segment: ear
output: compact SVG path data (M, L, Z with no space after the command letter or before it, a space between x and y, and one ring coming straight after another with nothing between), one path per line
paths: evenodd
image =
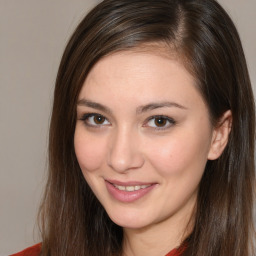
M210 150L209 149L208 158L210 160L214 160L220 157L220 156L224 150L228 142L229 136L230 130L231 132L232 122L232 114L230 110L227 110L222 116L218 122L217 126L214 128L213 133Z

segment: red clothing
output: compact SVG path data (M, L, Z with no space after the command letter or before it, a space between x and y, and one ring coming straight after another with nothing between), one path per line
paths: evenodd
M10 255L11 256L39 256L41 249L41 244L37 244L24 250L18 253ZM181 254L176 250L178 249L174 249L165 256L181 256Z
M24 250L18 253L10 255L11 256L39 256L41 249L41 244L37 244Z
M186 250L186 246L182 246L181 249L177 250L179 249L174 249L171 251L166 255L164 256L182 256L182 253Z
M173 249L173 250L169 252L166 256L181 256L180 252L177 251L177 249Z

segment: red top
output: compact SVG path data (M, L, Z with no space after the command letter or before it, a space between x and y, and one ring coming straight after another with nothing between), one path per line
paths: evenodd
M37 244L24 250L18 253L10 255L11 256L39 256L41 249L41 244ZM177 249L173 249L173 250L169 252L166 256L181 256L180 252L177 251Z
M10 255L11 256L39 256L40 254L41 248L41 244L37 244L24 250L18 253Z

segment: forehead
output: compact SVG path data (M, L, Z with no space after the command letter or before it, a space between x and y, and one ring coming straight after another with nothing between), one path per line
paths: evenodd
M202 102L201 96L197 89L195 81L193 77L179 60L175 54L171 56L165 52L156 49L149 51L144 48L138 48L127 51L120 51L107 56L98 61L89 73L80 92L79 99L85 99L98 102L116 108L127 106L131 106L147 104L151 102L162 101L174 101L174 102L193 105L193 101Z
M168 78L167 73L171 74L173 69L177 69L182 71L186 75L185 77L190 79L194 84L194 80L187 70L183 63L184 63L182 56L178 55L173 46L168 46L163 43L145 43L135 47L127 50L114 52L100 59L93 67L88 74L84 84L88 85L90 83L99 79L105 80L108 79L115 80L113 79L122 78L126 83L131 79L146 78L146 74L151 75L151 79L155 77L156 78L164 74L166 78Z
M169 61L174 62L193 76L194 76L194 71L191 72L190 62L182 52L182 51L177 49L175 45L170 43L161 42L152 42L142 43L132 48L126 49L113 52L103 57L97 62L90 71L84 83L88 83L89 80L96 75L99 76L103 73L105 75L110 72L111 65L116 65L120 73L121 69L125 70L127 67L126 63L122 63L122 66L120 60L126 58L126 62L129 58L129 63L136 59L137 64L133 67L135 72L137 66L139 69L139 64L147 57L152 60L154 55L154 62L161 59L168 63ZM119 63L115 63L114 60L119 58ZM160 75L161 71L162 70L158 69L157 71ZM104 67L104 63L108 63L105 65Z

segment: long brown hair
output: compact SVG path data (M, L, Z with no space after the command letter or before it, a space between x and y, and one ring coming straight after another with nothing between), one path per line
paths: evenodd
M195 78L199 89L208 107L213 125L217 125L219 119L226 110L232 110L232 126L228 144L220 158L213 161L208 161L200 185L195 215L195 223L192 233L183 241L187 248L183 255L196 256L251 256L249 246L253 231L253 195L255 182L254 169L254 154L255 124L254 101L245 59L238 33L232 21L220 5L214 0L105 0L95 7L80 23L68 43L62 58L56 81L49 139L49 176L40 212L42 228L42 255L60 256L96 256L103 255L110 256L122 254L123 229L111 221L85 181L76 159L73 142L76 120L76 107L78 95L89 71L99 59L114 52L140 46L146 43L163 43L178 55L188 70Z

